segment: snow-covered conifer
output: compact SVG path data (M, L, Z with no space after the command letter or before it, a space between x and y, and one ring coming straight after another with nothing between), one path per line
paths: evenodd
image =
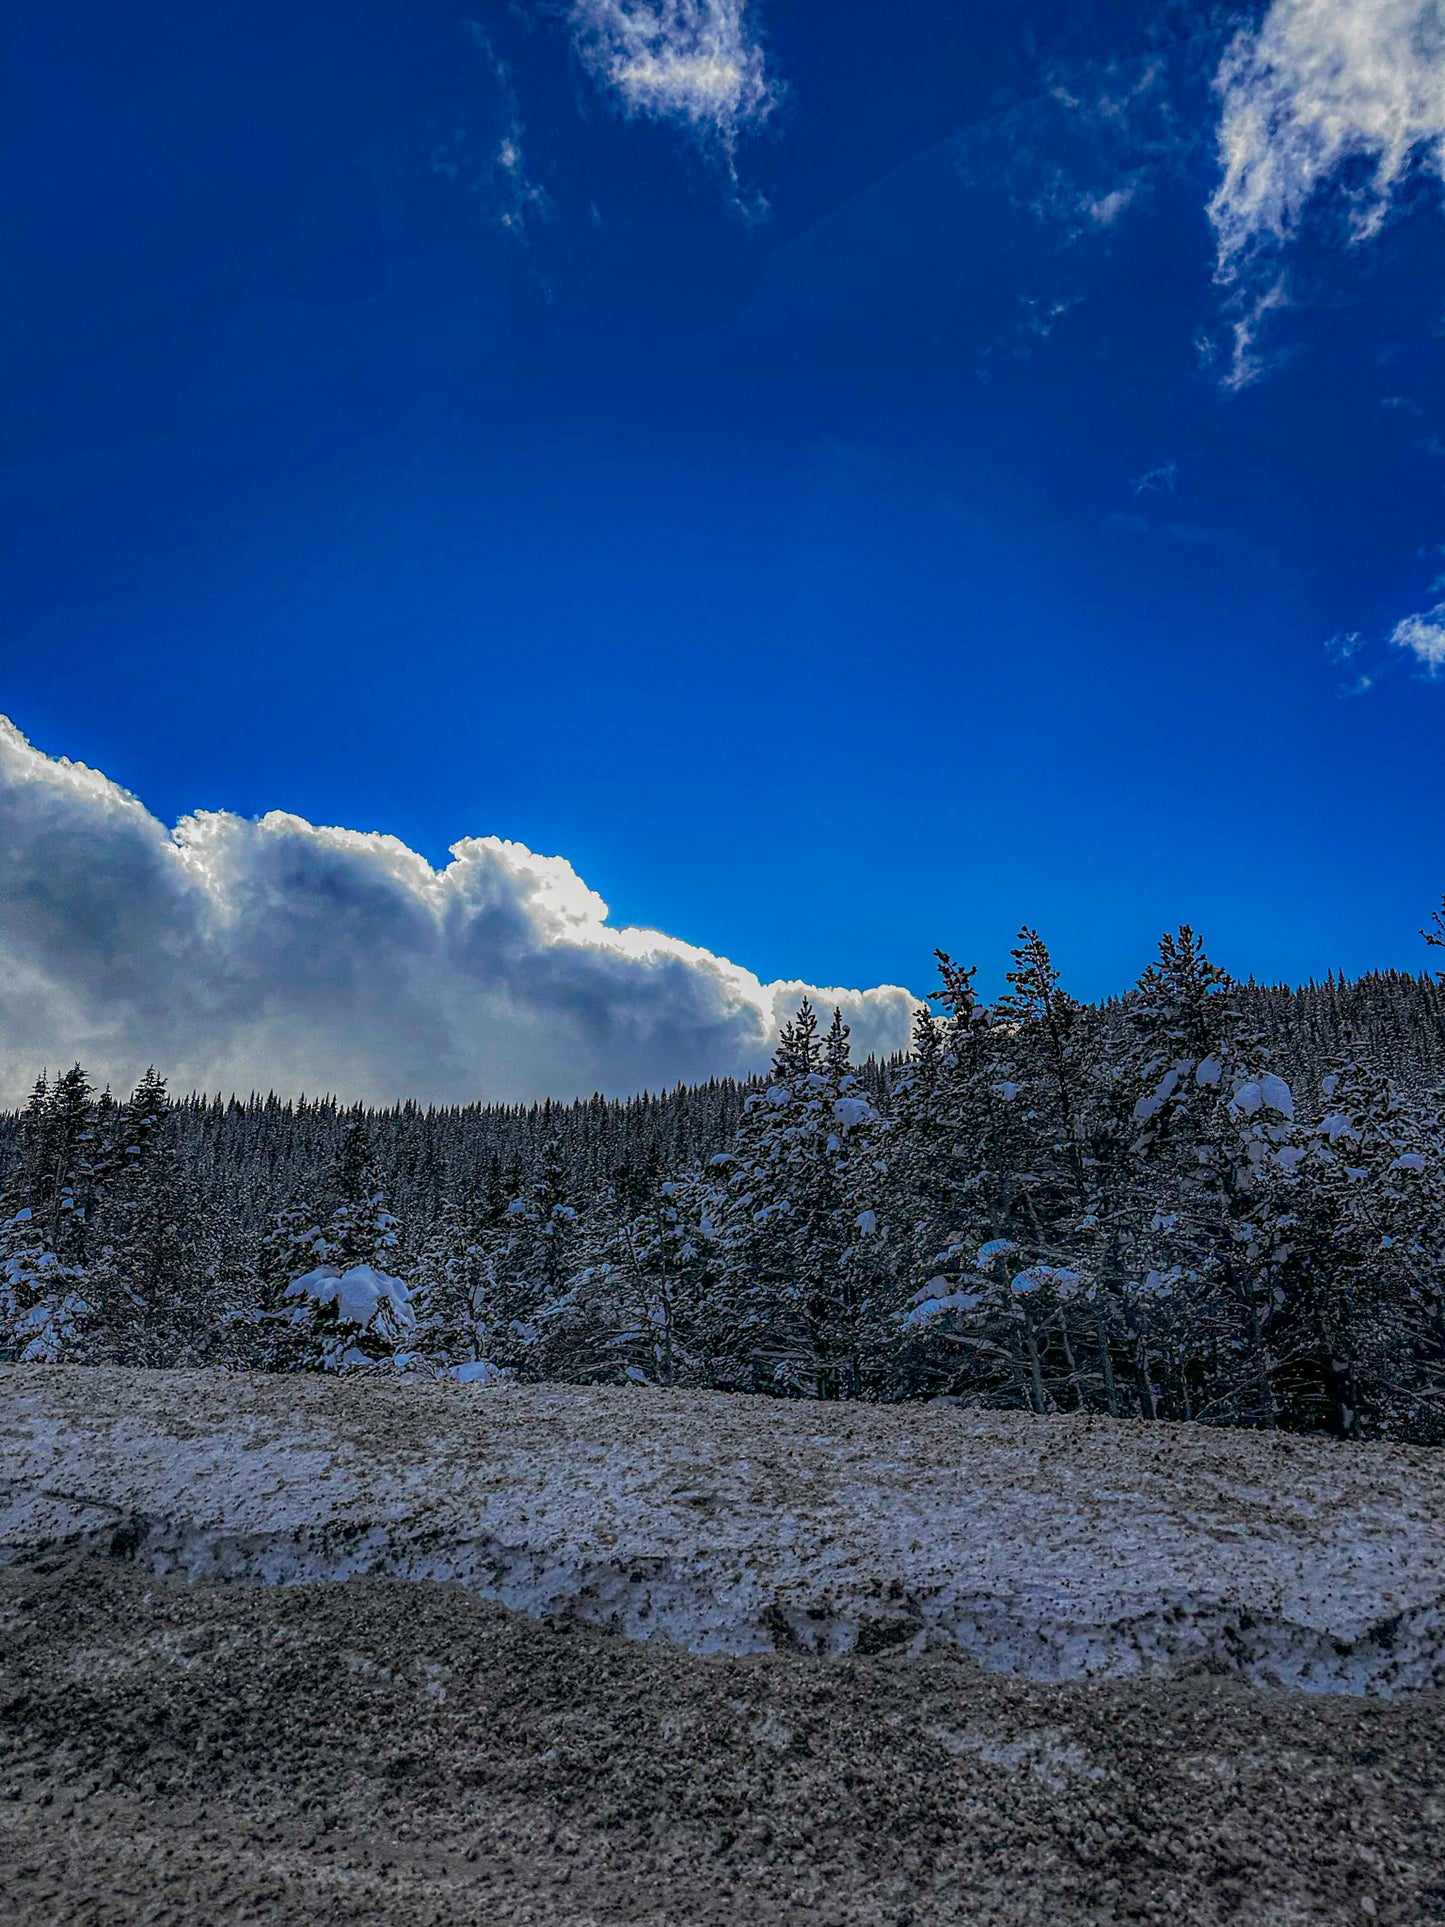
M302 1205L281 1216L269 1242L266 1261L274 1317L279 1329L277 1363L327 1369L405 1362L417 1327L409 1287L395 1272L399 1243L397 1223L374 1173L372 1135L359 1109L348 1120L337 1155L327 1177L320 1209Z
M19 1162L0 1223L0 1357L39 1363L84 1359L92 1353L97 1323L87 1259L103 1147L97 1142L96 1109L89 1080L78 1063L51 1087L39 1080L21 1122Z
M886 1162L883 1153L884 1122L860 1085L851 1063L847 1027L837 1013L826 1040L819 1041L816 1014L806 1001L781 1033L769 1080L749 1099L727 1160L723 1240L726 1251L725 1295L733 1328L731 1349L756 1382L821 1397L859 1396L882 1369L895 1287L885 1216Z
M1275 1182L1276 1211L1288 1242L1282 1268L1282 1321L1286 1335L1286 1391L1294 1424L1322 1426L1343 1436L1406 1432L1423 1438L1445 1434L1445 1328L1445 1141L1437 1108L1399 1091L1382 1072L1343 1056L1322 1080L1323 1114Z
M576 1282L577 1299L594 1333L597 1370L620 1373L636 1381L667 1385L715 1382L717 1368L715 1319L721 1256L713 1222L717 1195L697 1168L667 1179L655 1157L641 1172L625 1166L614 1175L594 1258Z
M166 1083L151 1069L116 1115L95 1217L89 1285L98 1343L106 1356L129 1365L192 1364L205 1361L211 1354L221 1313L206 1236L208 1223L196 1185L178 1169Z
M1134 1266L1136 1339L1150 1416L1159 1410L1146 1360L1151 1336L1145 1307L1150 1294L1172 1300L1174 1334L1194 1356L1175 1355L1176 1380L1213 1379L1202 1411L1187 1403L1178 1416L1217 1416L1222 1408L1253 1423L1275 1424L1280 1412L1274 1379L1286 1240L1272 1208L1272 1179L1294 1163L1298 1149L1293 1090L1272 1068L1257 1030L1245 1017L1236 985L1209 960L1198 937L1187 926L1161 940L1157 961L1144 972L1126 1010L1134 1033L1131 1061L1137 1200ZM1218 1361L1237 1359L1234 1370Z

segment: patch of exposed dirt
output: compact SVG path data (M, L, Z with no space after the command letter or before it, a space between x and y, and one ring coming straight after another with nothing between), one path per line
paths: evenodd
M1427 1692L1388 1702L1269 1693L1220 1676L1044 1685L984 1672L957 1652L823 1659L789 1652L719 1658L512 1614L454 1586L371 1578L285 1588L187 1583L67 1551L0 1569L0 1915L28 1927L213 1922L519 1923L519 1927L711 1927L724 1922L842 1927L1147 1922L1196 1927L1445 1920L1445 1697Z

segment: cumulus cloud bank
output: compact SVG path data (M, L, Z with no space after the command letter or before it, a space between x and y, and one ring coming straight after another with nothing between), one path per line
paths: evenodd
M623 1092L764 1066L779 1022L803 995L842 1008L862 1052L903 1047L915 1000L897 986L855 991L763 982L725 959L657 932L611 926L607 907L566 862L497 838L465 838L440 872L394 837L316 826L279 811L254 821L224 812L197 812L170 829L100 772L40 753L0 717L0 1100L17 1102L43 1064L55 1070L78 1058L96 1075L126 1087L152 1062L179 1088L332 1092L346 1098L445 1102Z
M1445 11L1440 0L1273 0L1259 25L1238 34L1224 58L1217 83L1222 99L1219 145L1222 177L1210 205L1222 274L1235 276L1249 260L1292 237L1312 196L1348 163L1356 164L1350 178L1351 231L1359 239L1379 228L1396 190L1414 163L1445 174Z
M746 0L574 0L572 18L575 41L586 65L615 93L626 112L679 121L730 152L746 126L759 123L770 113L778 98L760 46L748 20Z

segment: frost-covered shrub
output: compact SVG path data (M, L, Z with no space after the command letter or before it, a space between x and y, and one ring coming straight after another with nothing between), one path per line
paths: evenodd
M321 1265L291 1281L285 1292L288 1334L293 1361L314 1368L334 1370L405 1362L405 1344L415 1330L416 1319L405 1283L365 1263L342 1270L333 1265Z

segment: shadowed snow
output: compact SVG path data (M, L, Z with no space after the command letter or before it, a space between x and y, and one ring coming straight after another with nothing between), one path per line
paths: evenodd
M1437 1456L1421 1449L1328 1444L1191 1427L960 1411L943 1405L882 1409L614 1388L521 1387L38 1368L0 1373L1 1545L12 1553L58 1542L121 1550L159 1571L284 1583L376 1573L458 1582L519 1611L578 1619L705 1652L743 1653L784 1646L828 1653L957 1644L991 1668L1041 1679L1129 1675L1203 1665L1302 1690L1391 1693L1445 1683L1445 1481Z

